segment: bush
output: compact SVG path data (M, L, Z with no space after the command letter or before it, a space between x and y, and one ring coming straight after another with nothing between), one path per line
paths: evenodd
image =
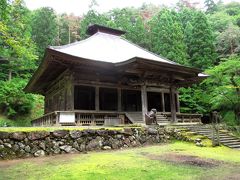
M26 85L26 81L22 79L16 78L9 81L0 81L0 109L7 117L14 118L19 115L23 115L28 114L31 110L33 106L34 98L32 94L28 94L23 91L23 89Z

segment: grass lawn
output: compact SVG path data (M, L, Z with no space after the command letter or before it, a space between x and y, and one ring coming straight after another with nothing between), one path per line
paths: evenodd
M129 149L112 151L98 152L91 152L87 154L82 154L60 155L49 157L25 159L21 160L0 161L0 179L6 180L7 179L51 179L55 180L60 179L80 179L82 180L87 179L91 180L98 179L114 179L118 180L135 179L137 180L142 179L174 179L172 180L181 179L187 180L198 179L240 179L240 151L232 150L225 147L218 147L214 148L208 147L197 147L193 144L182 142L174 142L170 144L151 146Z

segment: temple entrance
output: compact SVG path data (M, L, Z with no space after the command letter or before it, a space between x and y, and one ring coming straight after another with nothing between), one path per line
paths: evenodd
M141 100L141 92L136 90L122 90L122 110L125 111L141 111L142 107Z
M74 89L74 109L83 110L95 110L95 89L94 87L84 86L75 86Z
M117 89L109 88L100 88L99 91L99 95L100 99L99 100L100 110L107 110L112 111L117 110L117 106L118 98Z
M162 98L161 93L155 92L147 92L148 107L148 111L149 111L154 108L155 109L159 112L162 112L163 111L162 102Z

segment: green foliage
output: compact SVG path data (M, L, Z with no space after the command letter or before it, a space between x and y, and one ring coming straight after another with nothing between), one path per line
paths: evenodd
M112 19L112 27L128 32L124 35L126 39L130 40L130 41L139 45L142 47L149 48L149 42L147 42L147 33L146 29L144 25L144 22L140 14L136 9L130 8L126 8L122 9L115 9L106 14L110 18L108 19Z
M215 0L205 0L204 2L206 9L206 13L212 13L217 10L217 6L214 1Z
M214 38L212 30L208 22L207 18L205 14L199 11L197 11L192 24L192 31L190 39L190 45L188 45L189 51L190 60L190 64L194 67L200 68L201 69L205 69L213 66L216 60L216 56L214 44Z
M28 9L24 5L23 1L19 0L15 0L10 4L8 4L7 12L2 21L0 21L0 56L7 58L9 61L9 63L2 66L2 64L0 68L4 70L0 72L1 80L6 80L9 74L11 76L12 74L18 76L23 72L25 72L21 75L29 77L29 73L32 73L35 68L35 61L37 57L35 54L35 46L31 40L31 36L29 23L30 19L30 13Z
M238 2L233 2L229 3L224 6L222 4L222 7L221 7L223 11L224 11L230 15L231 16L235 16L240 14L240 3Z
M75 16L71 14L72 15L62 14L57 16L58 28L57 27L58 31L57 45L63 45L71 43L76 41L80 39L80 37L78 33L80 25L80 17Z
M230 16L225 12L220 11L210 15L208 15L209 22L212 28L215 32L216 36L217 34L222 32L227 28L229 24L234 23L234 18L231 16Z
M203 83L207 86L207 91L205 92L205 96L210 98L210 101L207 103L210 103L212 109L218 109L224 111L233 111L235 115L235 122L239 124L240 122L240 67L240 57L238 56L231 56L230 58L226 59L223 61L217 66L213 68L206 71L210 76L210 77L206 79Z
M37 46L38 54L40 59L44 56L45 48L46 48L51 45L56 45L57 37L57 17L54 10L51 8L47 7L43 7L32 12L31 26L32 30L32 38L36 44Z
M200 86L194 86L191 88L181 88L179 89L180 97L179 95L180 105L180 111L184 113L198 113L207 114L209 111L208 103L207 103L201 100L204 98L206 99L206 97L204 97L202 91L202 87Z
M0 108L2 112L3 112L9 117L13 118L17 116L17 115L21 115L28 114L33 106L33 99L34 101L33 95L24 93L23 90L26 84L26 81L17 78L15 79L10 80L12 81L3 82L5 81L0 81Z
M165 57L181 64L187 64L187 59L186 46L184 42L183 28L182 28L178 15L174 11L166 9L162 9L157 15L152 18L149 24L150 30L151 49L152 51Z
M223 111L221 112L222 122L226 123L226 125L231 126L235 126L236 125L235 116L234 112L232 111Z
M223 31L223 32L218 35L217 40L217 50L222 57L224 57L235 54L240 54L240 29L238 26L231 24Z

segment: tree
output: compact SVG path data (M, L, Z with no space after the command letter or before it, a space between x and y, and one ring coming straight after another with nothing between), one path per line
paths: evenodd
M219 12L215 12L214 14L208 15L208 19L211 26L214 31L215 31L216 35L217 35L222 32L227 28L229 24L234 23L234 18L228 15L227 13L221 11Z
M27 94L23 92L23 88L25 87L26 83L26 81L22 79L18 78L17 78L12 79L12 80L4 82L5 81L0 81L0 111L7 115L7 116L11 118L15 118L17 115L21 115L28 114L30 111L33 105L33 101L34 99L32 94Z
M167 9L162 9L157 15L153 17L149 24L150 30L151 49L152 51L178 63L183 64L187 64L187 59L186 46L184 42L183 28L182 27L178 17L176 13Z
M208 96L203 95L203 89L205 89L205 88L202 84L201 86L197 85L193 85L192 87L184 88L180 88L179 90L180 96L179 96L181 112L184 113L196 113L207 114L209 111L210 107L208 104L207 100ZM203 100L204 98L204 102Z
M204 2L206 9L206 13L210 13L209 14L213 13L217 10L217 6L214 1L215 0L205 0Z
M219 35L217 38L217 50L221 55L223 57L235 54L239 54L240 52L240 28L237 26L232 25L234 24L230 24L226 30L219 34Z
M218 109L226 112L227 111L233 111L235 115L235 117L236 123L240 124L240 62L240 57L238 56L232 56L227 59L225 59L217 66L205 72L211 76L202 83L205 84L208 88L204 94L206 97L210 97L208 103L210 103L211 107L211 109Z
M179 18L183 28L184 29L186 28L187 24L192 24L193 22L193 18L194 20L196 10L194 9L192 9L184 7L185 8L181 8L178 13Z
M129 8L126 8L122 9L115 9L111 11L107 14L109 18L113 20L112 23L112 27L126 31L126 34L123 36L127 37L125 38L141 46L142 47L148 48L148 44L150 44L145 40L147 39L146 36L147 34L142 17L140 16L139 11L136 10L138 9Z
M8 4L8 10L5 17L0 23L0 54L4 57L9 60L9 63L1 66L3 68L1 77L5 80L7 79L11 80L13 74L17 76L25 76L29 77L29 73L32 73L35 68L35 61L37 57L35 54L35 46L31 39L31 29L29 25L30 17L30 13L24 5L23 1L19 0L15 0Z
M212 30L209 24L205 14L199 11L197 11L195 16L193 20L192 27L192 36L188 38L190 38L190 45L187 47L189 48L190 64L194 67L205 69L213 66L216 60L216 54L214 44L214 38Z
M80 22L80 18L71 14L70 15L64 14L60 14L62 15L58 15L57 19L58 23L58 33L57 44L59 45L63 45L71 43L76 41L80 39L79 32Z
M31 25L32 29L32 38L34 41L36 43L39 57L40 60L44 55L45 49L50 45L56 45L57 37L58 34L57 29L57 17L53 9L48 7L44 7L33 11L32 16L32 21Z

